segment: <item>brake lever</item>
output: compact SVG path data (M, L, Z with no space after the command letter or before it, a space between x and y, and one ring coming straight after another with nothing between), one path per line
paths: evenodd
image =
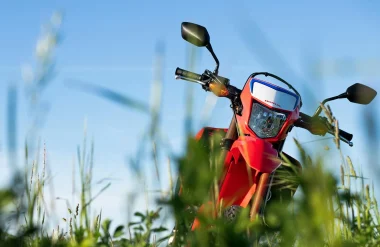
M327 118L325 117L323 117L319 116L318 118L322 121L327 128L327 132L330 134L335 136L335 127L329 123ZM353 142L350 141L340 135L338 135L340 140L344 142L350 146L351 147L353 146Z
M328 129L328 131L326 132L330 133L330 134L335 136L335 128L332 124L331 125L328 121L326 117L320 117L319 115L319 117L326 125ZM351 147L353 146L353 142L350 141L338 134L339 139L350 146Z
M350 146L351 147L353 146L353 142L351 141L349 141L343 137L339 135L339 139ZM335 136L335 130L329 130L328 133L329 133L334 136Z
M295 126L301 127L306 129L313 134L318 135L324 136L327 133L331 134L331 135L335 136L335 127L329 123L328 119L325 117L317 116L319 117L308 117L307 115L303 114L301 119L297 120L295 124ZM340 140L346 143L351 147L353 146L353 142L350 141L340 135L339 136L339 140ZM307 126L311 126L311 128L309 127Z
M353 146L353 142L351 141L349 141L344 138L340 136L340 140L346 143L351 147Z

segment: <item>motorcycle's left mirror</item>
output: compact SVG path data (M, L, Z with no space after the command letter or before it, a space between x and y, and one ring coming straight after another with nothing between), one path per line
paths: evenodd
M200 25L188 22L182 22L181 27L181 32L182 38L190 43L199 47L209 46L210 42L210 37L208 32L206 28Z

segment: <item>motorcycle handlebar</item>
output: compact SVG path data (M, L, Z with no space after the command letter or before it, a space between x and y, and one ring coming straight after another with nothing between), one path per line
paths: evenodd
M339 130L339 136L343 137L344 138L349 141L351 141L353 137L353 134L351 134L340 129Z
M335 133L334 128L335 130L335 127L329 123L327 121L325 118L317 117L312 117L306 114L302 113L300 113L300 118L296 121L294 125L297 127L300 127L306 129L313 134L320 135L325 135L328 131L328 133L333 134ZM348 141L349 145L353 137L353 135L347 132L340 129L339 130L339 135L341 139Z
M184 77L185 79L189 79L199 81L201 80L202 75L185 70L178 67L177 68L175 72L175 75L178 76Z
M219 97L223 97L227 98L231 100L231 106L233 109L235 114L241 116L243 107L240 97L241 90L230 84L230 80L227 78L218 75L213 72L206 70L202 75L191 72L177 67L175 73L176 79L181 79L193 82L200 84L205 91L211 91L215 95Z

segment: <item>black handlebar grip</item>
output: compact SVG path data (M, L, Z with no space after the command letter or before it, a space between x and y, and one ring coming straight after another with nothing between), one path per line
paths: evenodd
M349 141L351 141L353 137L353 135L340 129L339 130L339 135Z
M183 77L195 80L201 80L201 76L202 75L198 74L179 68L177 68L175 72L175 75L179 76L183 76Z

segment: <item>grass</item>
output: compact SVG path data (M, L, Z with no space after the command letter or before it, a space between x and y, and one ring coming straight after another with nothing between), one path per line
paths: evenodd
M66 201L68 214L53 231L47 231L46 224L52 214L46 206L46 186L51 185L52 180L46 160L46 151L48 147L44 144L41 152L39 142L32 138L26 138L24 153L25 166L23 170L15 170L9 187L0 189L0 246L164 246L171 232L168 226L160 224L163 208L169 209L170 215L178 224L175 246L265 246L379 246L379 224L380 216L373 186L366 184L363 174L358 174L350 158L343 155L339 141L335 138L336 150L341 156L340 177L335 177L324 168L329 164L328 156L311 159L310 155L298 141L294 139L299 149L303 171L292 176L286 171L278 172L278 186L288 186L299 182L299 194L287 207L280 201L271 201L268 205L265 216L250 222L247 209L243 210L236 221L230 222L224 218L222 208L215 208L217 189L216 182L220 174L218 157L220 136L215 136L210 139L209 150L205 149L202 143L195 141L191 134L191 107L192 91L187 89L188 97L186 128L188 137L184 154L174 159L174 164L184 189L180 197L175 192L173 181L169 193L163 193L159 198L160 208L143 212L134 212L134 220L125 225L113 226L112 219L103 219L102 212L93 212L91 208L92 202L112 184L107 182L97 193L92 187L95 141L88 142L86 130L82 146L77 148L76 165L80 180L80 196L71 202ZM151 108L122 95L99 87L92 86L82 88L129 108L150 113L151 117L145 140L148 144L157 177L160 178L157 154L165 145L159 125L161 95L153 95ZM31 105L38 107L42 89L47 83L52 67L47 65L51 60L54 47L43 48L43 45L55 45L59 33L56 26L43 40L38 49L39 76L31 84ZM16 147L16 130L17 91L12 87L8 95L8 143L11 162L19 162L11 157ZM189 232L187 226L196 215L189 205L196 206L208 201L212 203L198 217L205 227L195 232ZM156 92L162 87L161 69L163 49L158 49L157 67L153 84ZM331 122L337 122L328 106L324 111ZM293 164L284 158L284 165L293 170ZM193 68L195 56L193 52L189 66ZM32 123L31 131L37 132L36 125ZM61 23L55 15L53 24ZM209 217L210 213L217 213L217 218ZM172 182L172 173L168 173ZM138 155L134 162L139 162ZM169 171L171 164L169 158Z

